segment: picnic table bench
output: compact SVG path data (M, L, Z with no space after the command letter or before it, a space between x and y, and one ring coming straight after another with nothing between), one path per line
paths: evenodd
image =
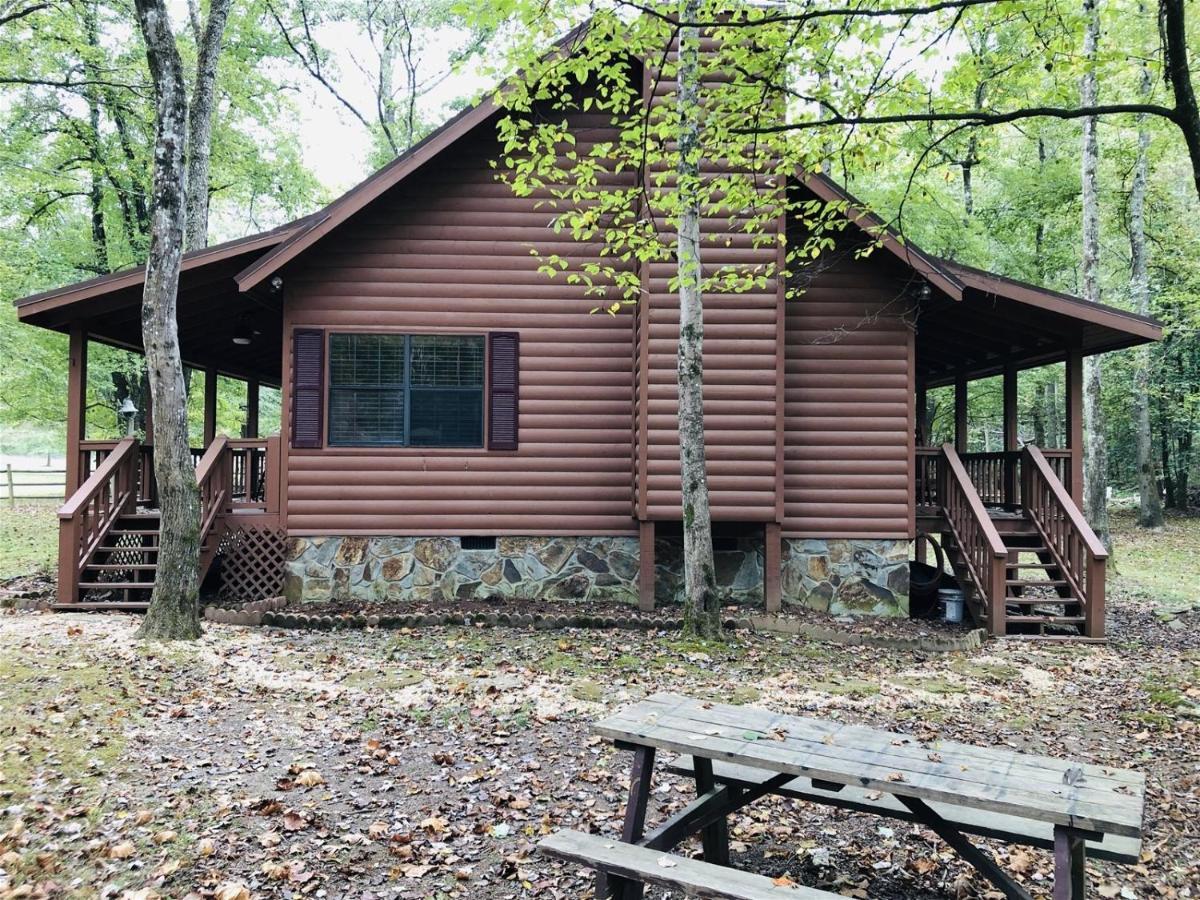
M620 840L572 832L552 834L538 846L543 854L584 864L598 871L597 897L638 900L646 883L670 886L696 897L813 900L837 896L730 869L727 816L765 796L777 795L921 823L938 835L1010 900L1031 900L1028 892L965 835L975 835L1054 850L1054 900L1082 900L1086 891L1086 855L1127 863L1136 861L1140 852L1145 785L1142 773L993 748L939 741L925 743L910 736L819 719L782 715L763 709L714 703L666 693L656 694L595 724L593 732L634 753L629 796ZM671 768L695 778L697 799L647 835L645 821L657 750L679 754ZM669 851L696 833L702 837L703 862L672 855Z

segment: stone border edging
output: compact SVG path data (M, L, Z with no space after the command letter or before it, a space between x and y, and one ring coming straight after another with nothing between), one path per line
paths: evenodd
M777 616L760 615L750 617L750 622L754 630L801 636L817 641L850 646L870 646L884 649L935 652L955 652L981 649L986 632L983 628L973 629L965 634L952 636L898 636L863 634L854 632L845 632L832 628Z
M288 612L286 598L278 597L245 604L239 608L205 607L204 618L208 621L225 624L325 631L376 628L388 630L438 626L525 627L541 630L576 628L639 630L681 630L684 622L678 617L633 615L625 616L600 616L583 614L499 613L466 614L453 612L370 615L349 613L316 615L299 612ZM817 641L848 646L873 646L885 649L933 652L954 652L980 649L985 635L984 629L975 629L961 636L894 636L853 633L773 615L724 618L724 629L730 631L760 631L800 636Z

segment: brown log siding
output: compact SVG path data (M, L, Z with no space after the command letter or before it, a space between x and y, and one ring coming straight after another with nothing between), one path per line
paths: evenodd
M518 451L370 448L289 450L286 512L289 531L296 534L636 534L630 487L633 439L630 411L630 364L633 352L632 316L589 313L600 301L538 271L529 247L580 257L590 252L548 228L553 212L534 198L518 198L495 180L489 162L498 153L490 123L465 138L413 185L404 185L374 203L285 271L287 328L322 327L328 332L385 330L408 333L514 331L520 334L520 441ZM600 117L578 118L599 137L608 127Z
M803 294L786 302L784 497L783 534L788 537L848 537L905 538L911 536L912 514L913 334L906 317L909 306L902 293L909 276L879 254L856 260L852 253L838 252Z

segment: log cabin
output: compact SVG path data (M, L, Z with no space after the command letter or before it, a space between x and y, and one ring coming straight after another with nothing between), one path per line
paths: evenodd
M640 303L620 315L594 313L595 299L542 273L530 251L585 253L551 228L551 213L497 181L491 162L499 155L497 101L485 98L316 214L279 228L186 254L178 298L180 342L185 365L206 372L204 442L193 450L203 506L202 566L212 590L241 601L284 593L292 602L519 598L628 602L646 608L676 600L681 587L680 492L674 358L679 316L663 265L649 265ZM829 177L799 171L789 189L845 207L848 226L835 251L806 273L803 293L789 300L784 277L742 294L706 297L705 388L706 445L719 584L730 601L776 611L792 603L840 613L906 614L910 555L937 539L967 595L972 616L995 634L1061 631L1103 637L1105 552L1081 514L1083 358L1158 340L1161 326L1149 319L931 256L889 231ZM69 334L67 500L60 512L58 608L144 608L154 576L158 522L150 441L88 439L84 415L89 341L139 350L142 269L132 269L18 300L20 321ZM1063 363L1066 397L1063 447L1022 446L1017 429L1017 380L1023 369ZM997 376L1003 380L1003 449L968 454L968 383ZM216 376L245 380L249 426L237 437L217 431ZM955 440L929 447L927 392L953 384ZM258 391L264 385L281 389L281 433L257 434ZM578 112L571 127L601 141L615 128L606 116ZM726 252L744 260L765 251L743 235Z

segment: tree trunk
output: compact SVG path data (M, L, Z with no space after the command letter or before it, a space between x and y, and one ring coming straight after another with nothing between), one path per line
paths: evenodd
M1038 284L1046 285L1046 267L1044 257L1045 219L1044 211L1039 205L1038 214L1038 219L1035 230L1035 259L1038 275ZM1044 173L1046 158L1045 143L1043 137L1039 135L1037 142L1039 184Z
M1189 51L1185 18L1185 0L1159 0L1159 30L1163 45L1165 75L1175 101L1174 121L1182 132L1191 163L1194 186L1200 197L1200 110L1191 77L1188 55Z
M186 181L184 161L186 139L187 101L181 62L163 0L134 0L156 94L156 124L149 255L147 260L142 313L143 341L153 400L154 463L161 513L161 529L157 571L150 603L138 636L153 639L190 639L199 637L198 588L200 507L195 472L188 444L185 385L179 347L176 308L184 232Z
M676 170L679 196L677 255L680 307L680 333L677 360L679 399L678 417L683 508L684 566L684 626L686 634L715 640L721 636L720 599L717 593L706 465L703 396L703 303L701 277L700 220L701 207L699 125L699 31L694 26L680 29L678 78L679 154ZM699 8L699 0L682 0L682 21L695 21Z
M1107 450L1102 402L1102 367L1099 357L1085 359L1084 399L1084 512L1093 529L1106 547L1110 546L1107 500ZM1096 116L1083 118L1082 178L1083 242L1083 293L1085 301L1100 302L1099 262L1098 141ZM1084 107L1097 105L1096 57L1099 34L1098 0L1084 0L1085 27L1084 51L1086 70L1081 82L1081 103Z
M1143 345L1135 350L1134 393L1135 459L1138 476L1139 496L1138 525L1148 528L1162 527L1163 511L1158 489L1153 457L1150 402L1150 350ZM1130 199L1131 293L1135 312L1148 316L1150 307L1150 294L1144 214L1148 175L1148 153L1150 138L1144 116L1138 116L1138 149L1133 176ZM1141 82L1142 96L1148 96L1151 89L1151 78L1148 67L1143 64Z
M223 33L228 15L230 0L211 0L207 23L200 30L198 9L193 5L193 26L198 49L197 63L188 123L187 178L186 250L195 250L207 246L209 206L209 178L211 154L212 123L214 108L215 83Z

